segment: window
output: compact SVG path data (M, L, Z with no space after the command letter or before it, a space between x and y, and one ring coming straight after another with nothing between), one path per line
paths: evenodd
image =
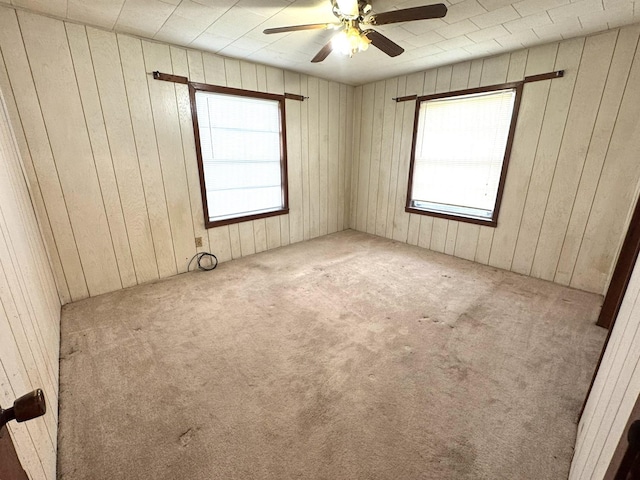
M417 99L416 112L406 211L492 226L496 226L499 208L517 116L522 84L516 83L422 97Z
M206 228L288 213L284 96L199 84L190 83L191 100Z

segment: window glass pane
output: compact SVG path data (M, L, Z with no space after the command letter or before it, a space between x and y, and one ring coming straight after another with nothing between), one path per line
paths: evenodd
M222 220L278 210L284 208L282 177L281 126L280 101L275 100L197 91L196 100L202 160L209 217L210 221Z
M221 190L234 189L253 188L265 186L276 186L280 187L281 180L280 161L275 162L236 162L232 161L214 162L204 162L205 168L205 184L208 190Z
M491 217L495 204L516 95L515 88L499 91L424 101L420 105L414 161L412 196L414 206L436 211L448 211L452 214L479 217ZM440 208L434 208L433 204L439 204Z
M218 219L222 219L236 216L267 212L282 208L282 191L279 185L274 187L236 190L207 190L207 197L210 216Z
M247 131L223 129L221 128L212 128L210 134L211 140L215 148L215 160L249 160L280 161L280 132Z

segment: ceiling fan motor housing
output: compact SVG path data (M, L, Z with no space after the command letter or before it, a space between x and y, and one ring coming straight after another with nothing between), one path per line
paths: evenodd
M370 12L372 8L370 4L365 0L331 0L332 10L335 16L342 20L357 20L362 21L364 16Z

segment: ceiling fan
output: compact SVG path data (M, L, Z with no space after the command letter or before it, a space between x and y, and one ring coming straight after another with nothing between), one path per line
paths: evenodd
M308 24L265 29L264 34L270 34L309 30L319 30L330 29L340 31L315 56L310 62L315 63L321 62L335 49L340 50L345 54L351 56L359 51L365 51L371 43L392 58L404 52L403 48L384 35L368 27L395 23L445 17L448 8L443 3L390 11L372 15L372 6L365 0L331 0L333 14L339 19L339 23L328 23Z

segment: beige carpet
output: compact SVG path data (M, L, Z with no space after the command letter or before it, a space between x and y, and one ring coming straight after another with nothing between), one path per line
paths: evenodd
M601 297L353 231L347 231L219 265L218 270L189 274L68 305L63 310L59 455L60 479L328 479L540 480L566 479L575 438L577 416L606 333L594 325Z

